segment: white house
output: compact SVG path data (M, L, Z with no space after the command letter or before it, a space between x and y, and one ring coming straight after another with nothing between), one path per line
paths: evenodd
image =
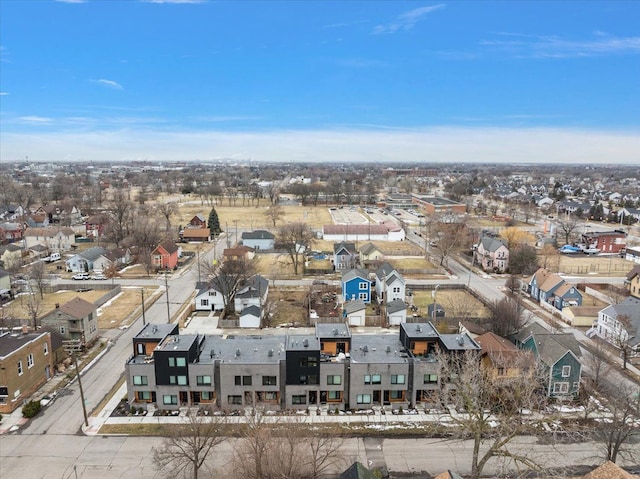
M100 267L96 267L95 262L104 255L108 251L104 248L100 247L93 247L73 256L67 260L65 260L66 270L70 272L88 272L97 269L103 269Z
M509 262L509 249L503 241L489 236L485 236L481 240L475 253L478 260L482 267L485 271L496 271L503 272L508 268Z
M224 309L224 299L220 290L214 285L204 282L196 283L196 288L195 307L196 311L220 311Z
M275 235L267 230L256 230L249 232L242 232L242 244L247 247L254 248L256 252L263 250L273 250L275 246Z
M640 299L632 297L627 297L623 302L607 306L598 313L598 317L595 329L595 334L619 348L621 344L627 344L631 350L633 355L640 354Z
M75 241L75 233L70 227L44 227L42 228L27 228L24 233L26 248L29 249L38 244L44 245L51 253L56 252L60 253L71 250L71 246Z
M379 302L385 301L387 303L396 300L400 300L404 303L406 290L405 281L402 275L387 262L385 262L381 267L377 269L375 273L376 279L376 283L375 288Z
M248 280L246 282L237 292L235 296L234 303L236 313L241 313L246 307L253 306L262 307L266 301L269 289L269 281L265 278L259 275L255 275Z

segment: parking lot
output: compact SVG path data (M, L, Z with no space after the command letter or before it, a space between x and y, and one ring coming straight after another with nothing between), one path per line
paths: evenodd
M353 207L333 207L329 209L329 211L335 224L368 224L369 220L359 211L359 208Z

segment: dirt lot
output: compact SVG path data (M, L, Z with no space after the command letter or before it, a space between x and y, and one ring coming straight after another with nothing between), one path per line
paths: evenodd
M276 277L280 278L287 277L295 278L293 266L288 255L272 253L260 253L255 256L255 260L257 264L258 273L270 278ZM302 271L300 269L298 277L302 275Z
M539 255L539 264L546 267L554 272L560 272L568 274L586 275L589 274L599 274L605 276L625 276L633 266L630 262L623 259L616 255L600 256L595 256L580 254L573 255L555 254L549 255Z
M98 329L110 329L119 327L127 319L130 314L138 309L141 311L141 287L129 288L124 287L120 294L98 309ZM45 294L38 309L38 316L41 317L54 309L56 304L63 304L77 297L89 302L94 303L107 292L103 290L94 290L79 292L66 290L55 293ZM5 316L23 321L30 321L28 306L29 299L27 295L21 295L3 308ZM145 304L149 308L158 297L158 287L145 287ZM39 301L40 296L36 295Z
M307 289L286 290L271 287L269 291L269 304L272 309L273 316L272 317L271 326L275 326L289 324L299 326L308 324L308 312L306 300L308 293Z
M461 318L478 317L484 318L489 316L489 313L482 303L464 290L451 290L441 289L437 292L436 299L437 303L444 307L447 317L457 317ZM426 318L428 305L433 303L432 291L413 291L413 296L408 299L413 298L413 305L418 308L417 314Z

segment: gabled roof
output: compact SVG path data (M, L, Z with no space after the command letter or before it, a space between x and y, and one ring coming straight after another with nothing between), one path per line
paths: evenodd
M359 462L355 462L346 470L338 476L338 479L375 479L378 477Z
M581 355L579 345L571 333L563 334L535 334L534 332L533 336L539 357L546 365L551 366L556 363L569 352L573 353L578 359Z
M361 300L356 300L348 302L345 303L343 308L345 313L349 314L366 309L366 307L365 303Z
M261 316L261 310L258 306L254 305L251 305L244 308L240 314L240 317L250 315L260 318Z
M206 238L210 236L210 232L209 228L185 228L182 233L183 238Z
M485 251L495 252L501 247L506 247L506 244L501 240L491 237L486 236L481 239L480 243Z
M263 296L268 290L268 280L263 277L259 275L254 275L245 282L236 294L236 298L257 298Z
M334 254L338 254L342 251L340 250L345 250L347 254L354 255L357 253L356 248L354 243L348 242L341 242L339 243L334 243L333 248Z
M539 287L540 290L548 293L551 292L558 287L563 283L564 283L564 279L555 273L550 273L545 279L544 283L540 284Z
M382 280L382 279L387 277L392 273L397 273L395 269L390 263L385 261L376 271L375 274L378 279Z
M193 219L197 219L202 222L206 222L207 218L201 213L195 214L191 221L193 221Z
M164 241L158 245L154 251L154 252L161 248L163 249L170 255L178 251L179 247L172 241Z
M73 318L78 319L82 319L88 315L96 310L96 308L94 304L82 299L82 298L77 297L61 305L58 309L62 312Z
M372 243L366 243L360 247L360 253L364 255L369 255L377 251L377 252L381 252L381 250L376 246Z
M95 260L106 253L108 251L104 248L95 246L97 247L92 247L78 254L80 256L90 261L94 261Z
M370 283L368 272L366 270L358 269L350 269L352 270L345 271L342 276L342 282L347 282L353 279L357 278L361 278Z
M389 314L401 311L407 309L407 306L405 302L399 299L395 299L387 304L386 309L388 314Z
M627 275L626 278L627 281L629 281L633 280L636 276L640 275L640 265L635 265Z
M275 239L275 235L267 230L256 230L249 232L242 232L242 240L249 239L269 239L267 240Z
M581 294L573 284L567 283L563 283L554 291L554 295L561 297L562 297L568 293L569 293L572 288L575 288L575 290L581 297Z
M395 281L399 281L404 284L404 279L397 273L395 272L389 276L386 280L387 285L393 284Z
M634 331L632 334L640 334L640 299L633 297L628 297L620 303L610 305L600 311L606 315L618 319L622 316L625 316L629 322L631 327Z
M488 332L475 338L475 340L480 346L482 350L482 355L486 354L490 359L494 366L517 367L524 366L525 361L530 362L533 358L531 353L520 350L512 343L506 339L499 336L492 332Z

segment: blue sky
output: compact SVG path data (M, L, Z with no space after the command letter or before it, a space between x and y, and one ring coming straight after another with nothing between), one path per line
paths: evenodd
M126 1L104 0L76 1L1 0L0 15L0 161L129 160L208 160L222 158L294 161L453 161L611 163L640 164L640 1L433 2L190 1L186 0Z

